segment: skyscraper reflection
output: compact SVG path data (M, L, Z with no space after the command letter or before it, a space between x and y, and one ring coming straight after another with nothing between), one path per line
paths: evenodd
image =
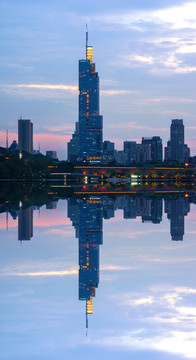
M170 221L170 232L172 239L173 240L177 241L181 241L183 240L184 232L184 218L190 211L190 203L188 199L186 198L178 198L180 199L172 200L165 200L165 212L167 213L167 217Z
M184 231L184 219L190 211L190 203L196 203L196 195L194 193L189 196L183 196L170 199L170 195L166 193L167 199L128 194L114 195L84 195L79 197L75 196L70 197L67 201L68 207L68 216L72 222L76 232L76 238L78 238L79 260L78 299L86 302L86 329L88 329L88 315L93 313L93 299L96 294L96 288L98 288L100 279L100 245L103 244L103 219L109 219L115 216L115 211L122 210L124 219L132 219L141 218L142 223L150 222L154 224L160 224L163 216L163 208L170 222L170 229L171 239L175 241L183 241ZM15 219L18 213L18 240L30 240L33 235L33 212L36 208L32 206L25 208L21 206L17 212L10 210L10 213ZM46 206L46 209L57 209L57 202L52 202Z
M18 212L18 240L22 241L23 240L30 240L33 236L33 206L26 208L25 209L21 207Z
M68 201L68 214L76 230L76 235L79 240L79 300L86 300L86 328L88 328L88 314L93 314L93 298L95 295L95 290L98 286L99 282L99 247L103 242L103 233L102 229L103 221L103 208L101 199L98 197L91 197L87 198L70 198Z

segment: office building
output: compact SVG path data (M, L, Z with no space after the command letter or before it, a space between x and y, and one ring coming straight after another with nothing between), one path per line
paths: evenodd
M75 127L75 131L72 135L72 137L69 143L68 144L67 153L68 151L68 161L72 163L76 163L78 161L79 157L79 124L80 123L76 122Z
M166 200L165 201L165 212L167 213L167 217L170 221L170 232L172 240L177 241L181 241L183 240L184 232L184 218L190 211L190 204L188 199L182 197L178 199Z
M46 156L49 156L50 158L57 159L57 151L55 151L49 150L51 151L46 151Z
M134 141L125 141L124 144L124 150L128 155L128 164L135 163L136 161L136 142Z
M151 160L151 150L149 145L147 144L136 144L136 162L139 163L145 163Z
M86 300L86 327L88 330L88 314L93 314L93 297L95 297L95 292L99 282L99 247L103 241L102 226L103 228L103 206L100 198L95 196L94 197L75 199L77 198L72 198L68 199L68 214L76 230L76 236L79 240L79 300Z
M18 145L16 141L17 140L13 140L12 144L10 145L9 150L13 151L18 150Z
M102 151L102 116L99 115L99 79L98 74L95 70L95 63L93 63L93 50L92 46L88 46L88 32L86 32L86 60L79 60L79 162L99 163L101 161Z
M184 129L183 120L181 119L173 119L170 128L170 139L167 143L167 147L165 149L165 160L167 160L178 161L182 163L189 160L190 154L190 148L185 144L184 143Z
M181 162L184 162L184 129L183 120L181 119L173 119L170 127L170 131L171 149L171 159L174 160Z
M116 162L121 165L128 165L136 162L136 142L134 141L125 141L123 145L124 145L124 149L122 150L115 150L114 153L114 157Z
M117 164L123 165L127 165L128 163L128 153L123 150L115 150L114 153L114 157Z
M31 121L30 120L26 120L21 118L21 119L18 120L18 148L21 153L24 151L28 152L32 154L33 152L33 125Z
M186 143L184 146L184 161L187 162L189 161L190 155L190 149Z
M77 150L78 154L77 161L81 162L96 163L100 163L102 158L102 148L103 144L102 137L103 120L101 115L99 113L99 79L98 74L95 70L95 64L93 61L93 47L88 45L88 30L86 33L86 59L82 60L79 60L79 111L78 132L77 136L77 128L74 136L68 146L68 158L71 162L72 155L77 156Z
M103 149L102 162L103 164L107 164L113 162L114 162L114 143L109 141L104 141L103 144Z
M162 140L159 136L155 136L151 138L142 137L142 144L144 145L148 145L150 147L151 159L153 161L162 161Z
M18 240L22 241L23 240L30 240L33 235L33 208L32 206L28 208L20 208L18 212Z
M165 148L165 159L166 161L171 160L171 141L169 141L171 140L167 141L167 146Z

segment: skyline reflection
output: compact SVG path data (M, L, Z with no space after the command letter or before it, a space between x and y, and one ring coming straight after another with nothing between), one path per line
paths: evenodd
M7 232L5 224L6 213L1 214L1 263L2 303L0 309L3 321L1 333L3 354L11 354L9 359L22 357L20 350L24 348L23 340L25 335L25 346L30 348L31 355L36 358L36 349L42 348L46 358L63 358L65 352L71 360L77 358L84 347L88 350L90 357L95 350L95 359L106 357L106 353L114 348L117 360L123 357L127 360L131 357L139 359L147 358L152 359L178 359L184 356L191 359L190 348L193 350L195 342L195 301L196 291L194 278L189 275L194 272L196 255L195 250L195 194L190 192L189 196L178 196L166 199L123 194L117 196L95 195L72 196L65 200L53 201L41 206L30 204L29 208L24 201L18 208L9 209ZM13 344L20 344L13 354ZM48 351L48 338L53 345ZM85 337L85 324L88 331L88 338ZM19 225L23 230L19 239Z
M176 198L149 198L145 196L132 196L129 194L124 194L112 197L105 195L92 195L74 196L67 199L68 203L67 207L68 213L68 217L71 220L76 232L76 237L77 239L82 227L82 220L86 223L87 228L96 230L94 227L102 231L102 219L106 220L115 217L115 213L118 209L123 211L123 218L127 220L140 218L142 223L146 223L150 222L154 224L160 224L162 221L163 213L165 213L170 223L170 230L171 240L178 241L183 241L183 237L185 232L185 218L191 210L190 207L191 204L196 204L196 193L192 193L188 196L180 196ZM15 221L18 217L18 240L30 240L33 236L33 214L34 210L38 210L42 207L36 206L23 207L21 203L18 210L11 209L6 212L8 216L8 212ZM46 205L46 210L56 210L58 205L58 201L52 201ZM95 218L97 222L95 226Z
M128 220L140 219L142 223L151 223L158 226L162 221L163 215L165 212L170 223L170 233L172 241L183 241L183 237L185 232L185 218L190 211L190 203L196 203L196 196L193 192L190 196L183 196L173 199L151 198L140 196L132 196L128 194L124 194L112 197L106 195L100 196L95 195L79 196L74 196L67 199L67 217L71 220L72 225L75 229L75 236L78 240L79 262L78 285L78 299L86 302L86 329L88 332L88 315L93 313L93 299L96 294L96 288L98 288L100 271L100 247L103 243L103 219L108 220L115 217L117 210L123 210L123 219ZM9 212L13 219L18 219L18 241L31 240L33 237L33 212L40 209L40 207L31 206L24 209L21 202L17 211L11 210ZM46 210L56 210L58 206L58 201L53 201L46 205Z

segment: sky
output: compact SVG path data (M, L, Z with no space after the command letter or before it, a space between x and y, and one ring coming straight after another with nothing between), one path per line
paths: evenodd
M94 60L100 79L100 113L103 117L103 139L115 142L117 149L122 149L124 140L135 140L139 143L142 137L161 136L164 146L169 139L169 129L172 119L183 119L185 127L185 142L191 147L191 156L196 155L196 128L195 121L196 105L195 101L196 85L196 1L166 0L132 1L124 0L120 2L113 0L95 2L89 1L47 0L0 0L0 146L5 146L6 140L5 131L9 130L9 146L17 136L17 121L20 117L32 120L34 127L34 150L40 146L42 154L47 150L56 150L60 159L67 159L67 143L71 137L78 119L78 60L85 57L85 31L87 22L89 31L89 43L94 49Z
M191 203L191 210L185 218L185 233L183 241L171 241L170 223L165 214L160 224L142 223L141 216L134 219L123 219L123 210L115 210L115 217L103 221L103 243L100 247L100 279L93 303L93 314L89 316L89 332L86 338L85 321L85 301L78 301L78 241L75 237L75 231L67 214L67 200L60 200L54 210L46 209L45 205L33 212L33 236L30 241L18 241L18 221L8 217L8 230L6 230L6 213L0 213L0 278L1 282L0 313L1 322L0 331L1 359L11 360L56 359L61 360L68 358L72 360L92 358L96 360L110 358L115 360L124 359L176 360L189 359L196 359L195 343L196 339L195 325L196 319L196 292L195 277L189 274L195 274L196 258L195 227L196 205Z

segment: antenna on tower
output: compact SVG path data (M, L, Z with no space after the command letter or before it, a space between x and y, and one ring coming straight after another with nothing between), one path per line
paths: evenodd
M88 335L88 314L86 310L86 338Z
M86 57L87 59L87 54L88 40L88 26L86 22Z
M6 230L8 230L8 211L6 211Z
M6 130L6 149L8 149L8 130Z

